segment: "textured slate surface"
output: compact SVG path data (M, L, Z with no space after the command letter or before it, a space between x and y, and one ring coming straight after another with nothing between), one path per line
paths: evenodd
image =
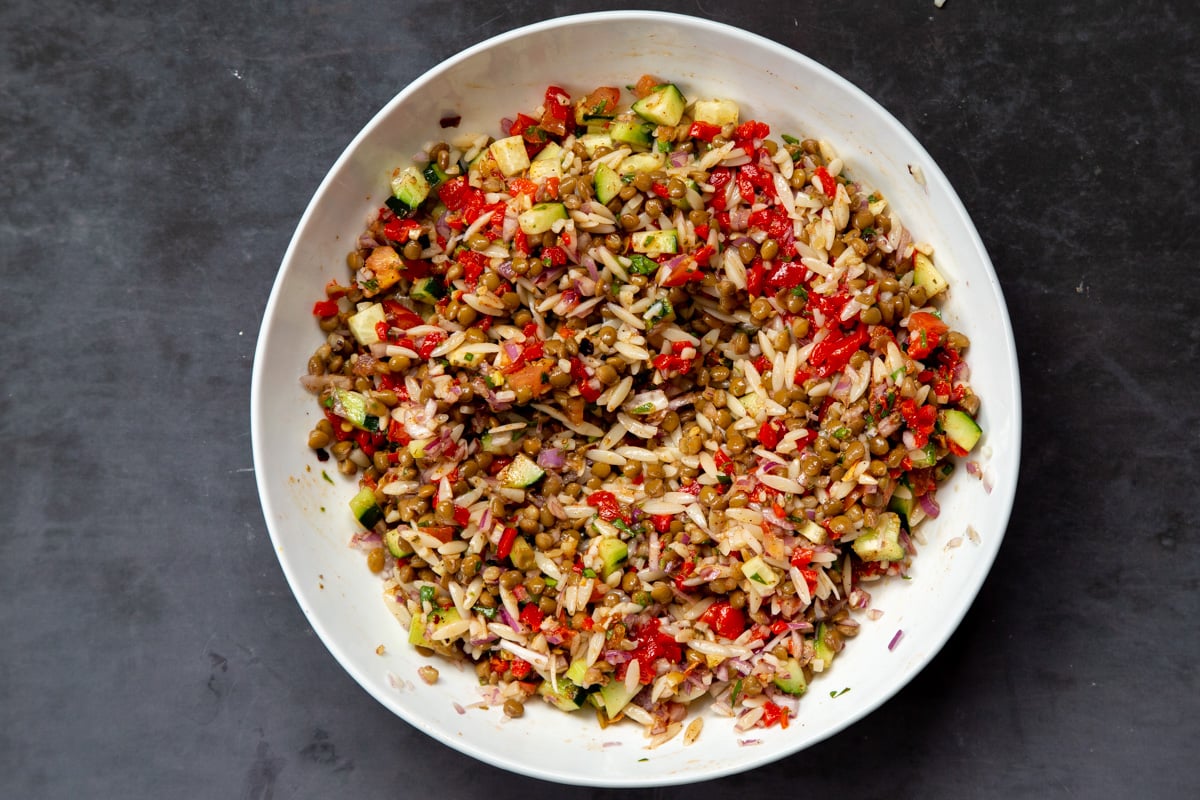
M265 301L287 241L314 188L356 130L401 87L446 56L498 32L548 16L603 8L591 2L454 3L456 25L439 22L448 4L86 3L13 1L0 8L0 311L1 315L0 439L8 449L0 473L0 795L17 798L386 796L609 797L619 793L559 788L483 766L427 738L388 713L351 681L307 627L273 555L254 489L247 413L253 348ZM826 4L647 3L740 25L790 46L841 72L898 115L941 163L978 225L1008 298L1023 370L1026 439L1016 508L997 565L960 630L921 676L878 712L815 748L749 774L651 796L727 797L735 792L860 797L1178 797L1199 795L1197 678L1200 548L1193 518L1198 462L1197 181L1200 13L1192 2L1017 2L848 1Z

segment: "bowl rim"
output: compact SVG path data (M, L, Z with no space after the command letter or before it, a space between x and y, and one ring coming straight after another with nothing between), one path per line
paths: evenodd
M369 695L413 727L441 743L475 759L517 774L563 784L609 788L636 788L677 785L742 773L793 755L830 738L869 715L900 692L930 663L960 626L991 571L1012 513L1019 471L1022 416L1019 367L1010 315L994 268L980 235L955 189L923 145L889 110L841 74L799 51L761 35L729 24L682 13L645 10L608 10L557 17L504 31L459 51L420 74L383 105L345 146L314 192L296 226L279 266L263 314L254 356L250 394L251 440L257 489L268 532L284 575L310 626L338 663ZM279 297L289 265L295 260L302 236L332 182L363 141L408 98L430 82L478 54L529 35L598 22L658 22L738 38L819 71L858 104L866 108L913 152L922 156L926 179L939 182L953 211L997 297L999 322L1005 333L1011 392L1007 399L1015 448L1009 469L995 480L1003 512L997 523L998 535L991 537L977 558L986 560L986 567L977 569L953 615L947 615L936 637L930 636L925 652L894 679L892 687L873 701L858 706L812 739L776 749L746 749L745 758L723 767L649 776L597 776L560 772L513 761L454 736L447 735L391 697L382 698L370 687L373 682L343 650L331 628L312 612L304 599L308 591L290 560L274 524L270 487L263 466L266 391L262 367L271 344L270 325L276 315Z

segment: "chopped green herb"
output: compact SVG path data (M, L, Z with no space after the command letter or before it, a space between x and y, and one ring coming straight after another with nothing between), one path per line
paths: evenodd
M666 153L670 151L671 144L669 142L662 140L657 140L656 145L656 149L660 152Z
M590 568L585 568L582 573L584 577L591 578L595 578L596 574L594 570Z
M551 577L547 576L544 578L544 582L547 587L553 587L558 585L558 581Z
M835 429L832 433L833 437L839 440L843 440L850 436L850 430L843 426Z
M490 620L494 619L497 613L497 609L494 607L489 608L481 605L477 605L473 607L472 611L480 614Z
M830 697L835 698L840 696L850 691L850 687L846 687L839 691L830 691Z
M635 254L631 256L631 271L637 274L646 275L654 274L659 267L658 263L644 255L640 254Z
M463 355L463 360L467 362L473 361L475 356L473 353L467 353Z
M731 695L730 704L732 706L736 706L740 697L742 686L742 679L739 678L734 684L733 691Z
M867 199L869 203L875 203L879 201L880 197L875 193L869 194Z
M434 587L430 585L425 585L420 588L419 593L420 599L422 603L432 603L436 595L436 591Z
M808 294L805 288L801 286L797 286L792 289L790 293L794 296L799 297L806 302L808 298Z
M322 478L330 484L334 484L334 482L325 470L321 471Z
M869 238L874 236L875 232L872 227L868 226L862 230L862 236L865 238Z
M795 137L788 134L781 134L781 138L785 143L795 145L800 143L800 140Z
M635 407L632 411L632 413L639 414L647 414L653 411L654 407L653 403L648 402Z

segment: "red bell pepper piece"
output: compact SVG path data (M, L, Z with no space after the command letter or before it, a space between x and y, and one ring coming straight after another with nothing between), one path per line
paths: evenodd
M674 519L674 515L670 514L658 514L651 516L651 523L659 533L669 533L671 524Z
M782 420L776 419L764 422L759 429L758 436L759 441L763 446L769 450L775 450L786 433L787 429L785 424Z
M777 262L766 282L767 286L775 291L795 289L804 285L809 277L809 270L799 262L788 262Z
M410 219L405 219L395 218L385 223L383 231L386 237L393 242L405 242L409 241L414 231L419 231L421 227L420 223Z
M837 186L837 181L828 171L825 166L819 166L814 171L814 176L818 181L823 191L827 196L832 198L836 194Z
M609 522L622 517L619 503L612 492L602 490L593 492L586 498L586 504L596 509L601 519Z
M517 529L514 527L506 527L503 531L497 547L497 557L502 560L506 558L510 555L517 536Z
M815 369L815 373L821 378L842 370L847 364L852 356L870 340L865 325L846 335L831 334L814 346L809 356L809 362Z
M418 355L423 359L428 360L431 356L432 352L439 345L447 339L447 335L441 331L436 331L425 336L418 350Z
M756 256L747 272L747 290L750 296L754 297L761 296L765 287L767 274L766 269L761 257Z
M711 171L708 182L714 189L714 193L708 204L712 209L723 212L726 208L726 198L725 191L727 187L733 179L733 174L730 169L723 167L719 167Z
M654 665L662 657L676 665L683 655L679 644L671 637L662 633L658 619L651 619L638 630L636 640L637 644L633 652L633 657L639 663L639 682L644 685L651 683L656 676ZM624 669L619 671L618 676L623 679Z
M700 616L700 620L708 624L711 629L720 636L730 639L737 639L746 630L746 622L744 614L740 609L734 608L727 600L721 600L714 603Z
M707 142L711 142L715 137L721 133L722 127L711 123L696 121L690 126L688 134L690 138L700 139Z
M318 301L314 304L312 312L314 316L323 317L329 317L337 315L339 311L337 300L327 299L328 300Z
M541 128L557 136L565 136L568 129L568 121L573 115L573 111L570 97L568 93L559 87L551 85L547 88L544 99L542 116L540 122Z
M545 616L536 603L529 603L522 608L519 617L520 622L535 630L539 629Z

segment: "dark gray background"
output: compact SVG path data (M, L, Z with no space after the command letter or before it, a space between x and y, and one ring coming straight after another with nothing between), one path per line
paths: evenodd
M306 797L611 797L620 793L558 788L479 764L423 736L378 705L344 673L307 626L275 560L256 496L249 437L249 384L257 329L282 254L310 195L350 138L400 88L448 55L501 31L552 16L604 7L590 2L357 3L163 2L51 3L11 0L0 7L0 291L4 376L0 385L0 649L0 796L16 798ZM1196 488L1200 483L1196 306L1200 11L1194 2L994 0L905 0L751 3L646 3L739 25L802 51L859 84L909 127L946 171L978 225L1008 299L1022 364L1026 438L1017 504L996 566L959 631L926 671L882 709L827 742L755 772L653 797L802 796L823 797L1200 797Z

